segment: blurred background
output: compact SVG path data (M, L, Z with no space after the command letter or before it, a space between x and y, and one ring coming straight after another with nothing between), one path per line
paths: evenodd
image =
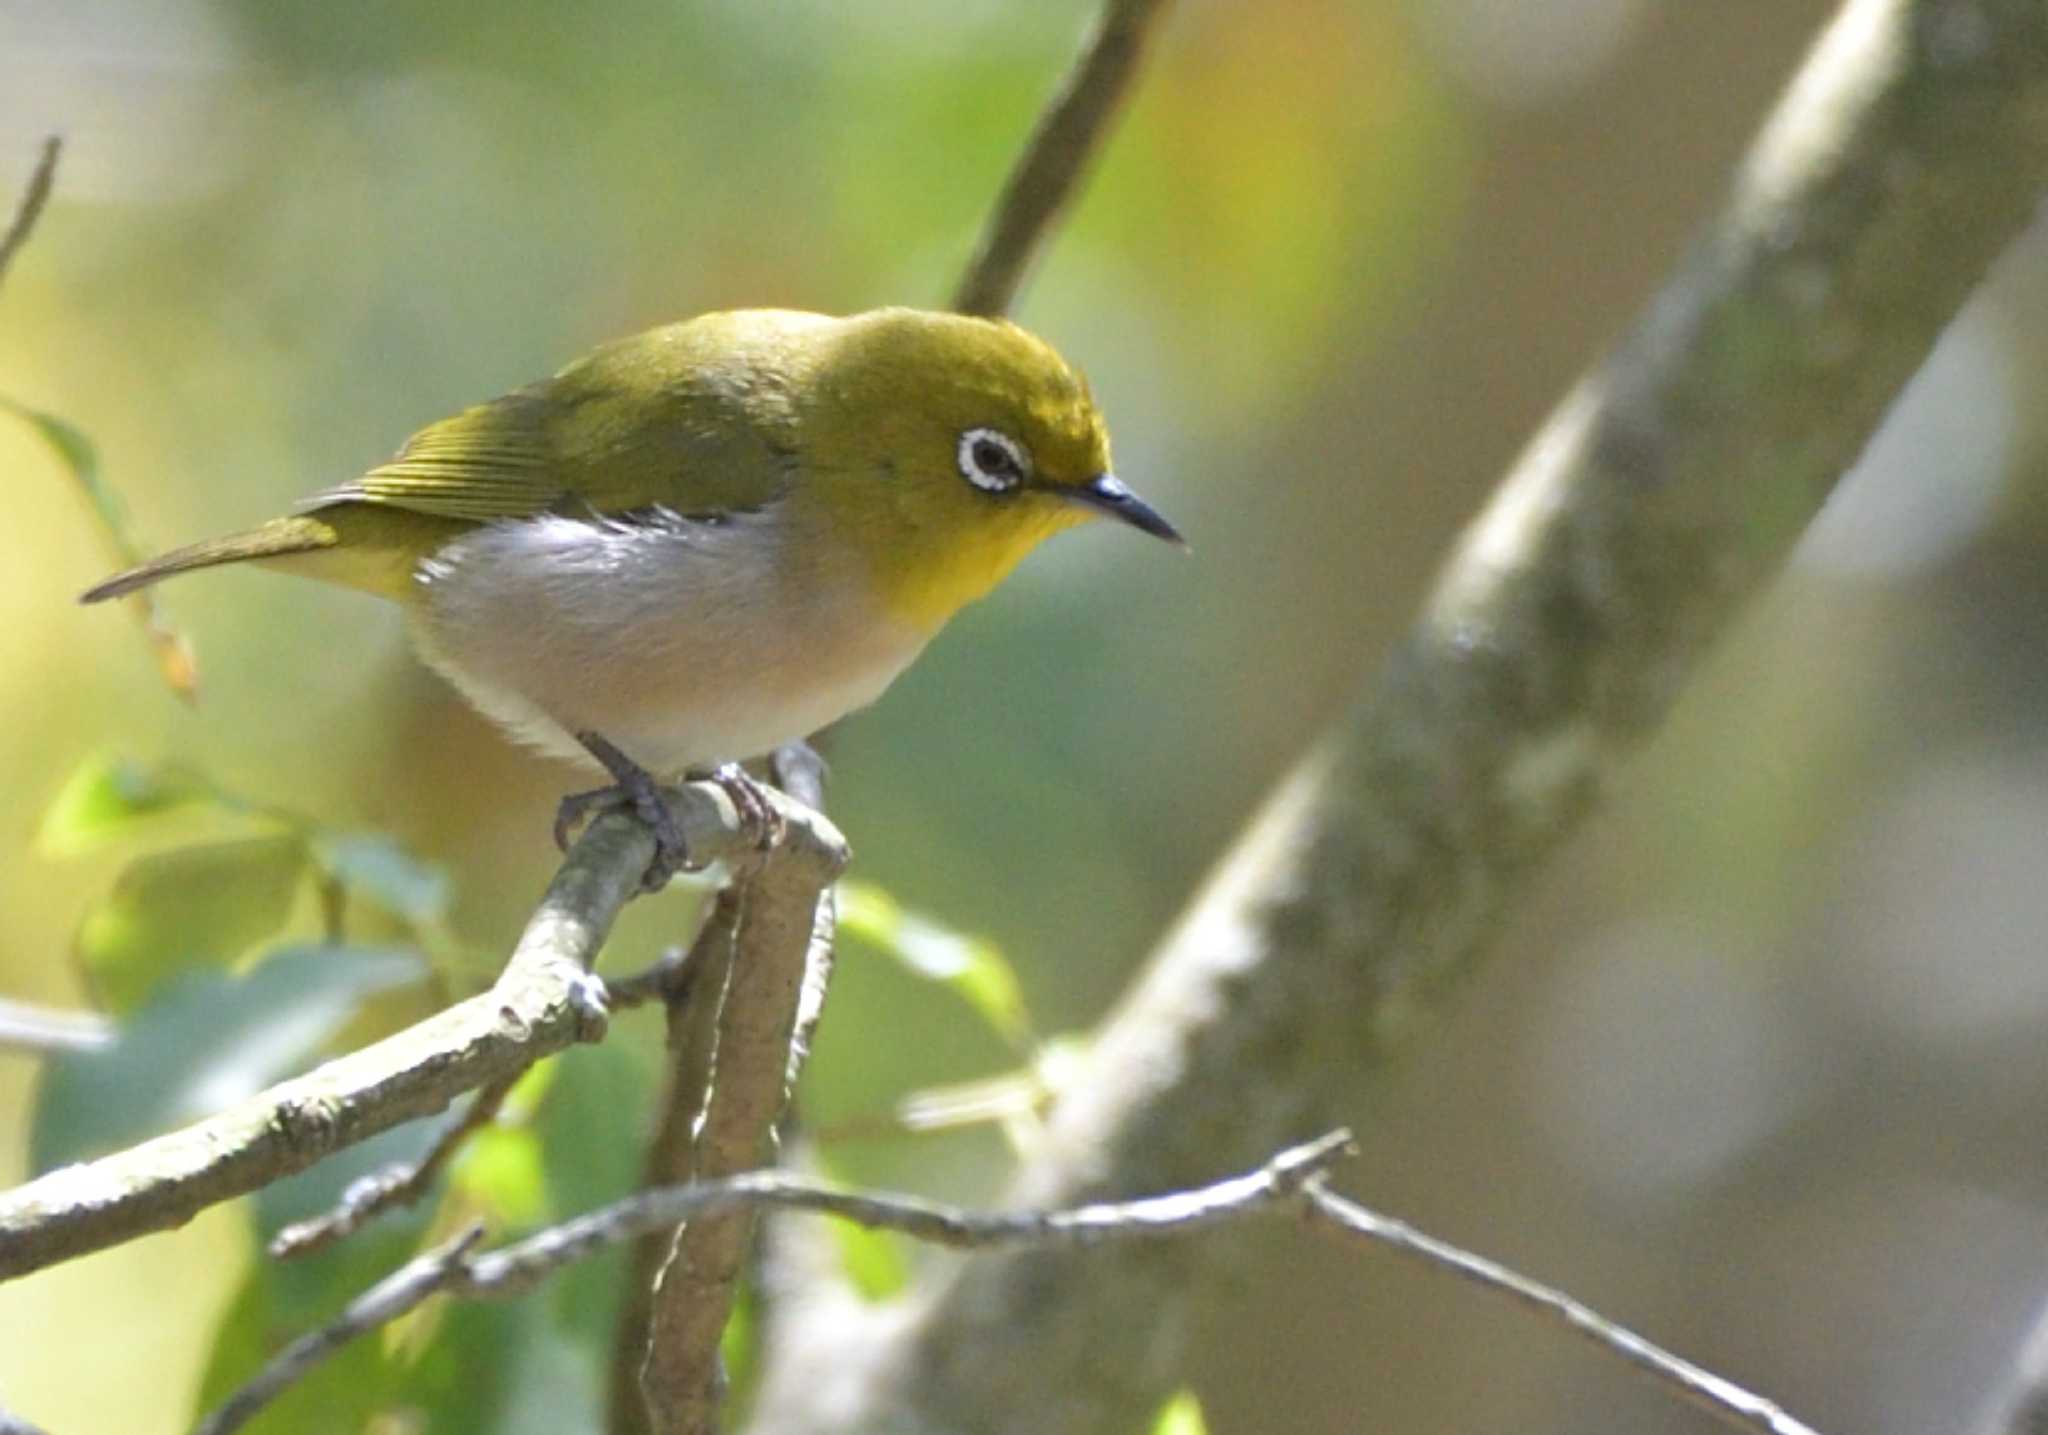
M1105 529L1065 537L954 626L882 702L834 736L832 804L865 882L1004 953L1041 1035L1092 1025L1256 801L1371 671L1412 612L1438 558L1544 413L1671 265L1828 11L1818 0L1183 0L1114 142L1018 312L1088 370L1116 430L1118 468L1193 538L1191 562ZM2048 242L2024 242L1958 322L1777 586L1745 617L1608 809L1551 869L1452 1010L1355 1116L1367 1153L1350 1186L1372 1203L1551 1281L1828 1429L1959 1428L1982 1404L2048 1291L2048 959L2048 450L2035 403L2048 363ZM756 0L314 4L307 0L9 0L0 7L0 194L18 193L46 131L69 139L55 202L0 292L0 394L78 425L153 545L238 527L381 459L420 423L549 371L600 340L710 308L942 303L1001 177L1092 7L1074 0ZM165 614L196 647L204 691L195 708L168 692L131 620L71 600L111 565L74 484L34 431L0 413L0 471L16 513L0 564L0 995L81 1004L73 936L133 853L118 844L62 859L34 834L71 773L100 754L186 764L248 797L393 838L447 872L446 946L478 970L503 952L553 868L546 819L575 773L510 748L406 655L394 613L371 600L253 571L197 577L164 590ZM1698 1430L1705 1420L1502 1302L1380 1259L1345 1260L1274 1233L1189 1366L1213 1431L1579 1429ZM255 1211L234 1206L173 1233L0 1288L0 1406L64 1433L183 1429L225 1311L249 1306ZM1005 1149L994 1129L909 1136L877 1122L904 1093L1011 1070L1019 1057L947 991L854 947L843 962L805 1098L842 1173L963 1198L998 1190ZM572 1209L631 1174L654 1020L622 1020L610 1087L581 1089L596 1185L551 1196ZM0 1182L27 1175L42 1063L0 1050ZM632 908L606 964L623 971L688 932L686 896ZM528 1429L536 1403L511 1398L448 1429Z

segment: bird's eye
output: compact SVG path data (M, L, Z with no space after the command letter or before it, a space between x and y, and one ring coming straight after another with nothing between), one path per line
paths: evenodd
M1022 445L1000 430L978 426L961 433L957 453L958 466L963 477L977 488L990 493L1006 493L1019 487L1030 474L1030 460Z

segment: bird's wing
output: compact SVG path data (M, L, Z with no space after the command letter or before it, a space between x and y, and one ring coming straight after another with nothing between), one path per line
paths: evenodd
M759 507L784 490L794 459L783 412L763 394L704 363L684 346L654 342L664 331L607 346L551 378L430 425L415 435L394 459L306 501L309 510L350 502L380 505L478 523L552 513L618 516L656 509L685 514L717 514Z
M388 506L432 515L478 522L532 516L550 509L564 497L565 477L551 450L544 409L535 396L523 391L468 409L415 433L396 457L351 481L312 496L303 507L317 509L348 502Z

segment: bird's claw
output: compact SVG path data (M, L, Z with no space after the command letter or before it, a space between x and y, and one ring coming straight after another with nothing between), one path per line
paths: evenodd
M591 816L611 810L630 809L645 822L655 836L656 852L643 877L643 889L650 892L662 890L677 872L689 869L688 847L672 806L650 775L639 773L624 775L612 785L564 796L558 807L553 830L557 845L566 851L571 833Z
M754 850L764 853L774 849L786 835L786 825L780 812L767 797L761 785L739 763L724 763L707 773L707 779L720 787L731 800L743 831L751 835Z

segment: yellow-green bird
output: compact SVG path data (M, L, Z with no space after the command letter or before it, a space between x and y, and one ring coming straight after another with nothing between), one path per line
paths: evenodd
M295 515L168 553L88 590L84 602L112 599L177 573L246 560L367 590L401 602L421 656L513 735L555 755L596 758L618 785L565 801L565 822L596 800L630 801L655 825L662 851L649 880L658 882L684 860L679 835L649 776L718 771L750 808L732 764L802 738L876 699L958 609L992 589L1032 548L1057 531L1103 514L1178 544L1175 528L1112 475L1108 431L1083 379L1045 342L1009 322L897 308L839 318L777 309L713 313L607 344L548 378L424 428L388 463L305 501Z

